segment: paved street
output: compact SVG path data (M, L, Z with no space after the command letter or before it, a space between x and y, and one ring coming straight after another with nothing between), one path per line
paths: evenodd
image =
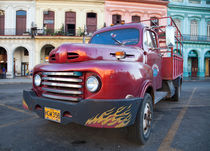
M24 111L21 104L22 96L22 90L31 88L31 84L0 84L0 151L30 151L43 150L47 151L58 150L66 150L75 151L79 150L86 151L128 151L171 151L210 151L210 80L195 81L191 82L189 81L183 83L181 101L179 102L162 101L155 106L155 115L151 138L145 146L139 146L127 139L126 134L126 128L118 129L99 129L86 127L74 124L63 125L44 120L39 118L32 112Z

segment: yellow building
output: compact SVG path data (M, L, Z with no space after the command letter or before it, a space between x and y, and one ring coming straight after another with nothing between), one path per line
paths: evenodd
M104 0L36 0L36 24L39 29L44 29L45 24L46 25L48 29L53 29L56 31L60 31L58 30L63 29L71 35L80 35L82 30L83 30L85 25L87 26L87 29L89 33L94 32L94 30L102 28L104 25ZM74 32L75 29L75 34Z
M90 36L95 31L103 27L104 25L104 0L17 0L13 1L9 0L0 0L0 76L5 70L8 78L12 78L15 76L26 76L28 72L32 70L34 66L40 63L44 63L46 61L45 57L47 57L52 49L64 43L82 43L84 32ZM89 38L85 38L87 43Z
M80 37L84 35L84 31L88 31L85 34L90 35L98 29L102 28L104 25L104 0L36 0L36 24L34 25L37 29L35 38L36 56L35 64L41 63L45 62L45 58L53 48L57 47L63 43L69 42L70 43L81 43L83 39Z

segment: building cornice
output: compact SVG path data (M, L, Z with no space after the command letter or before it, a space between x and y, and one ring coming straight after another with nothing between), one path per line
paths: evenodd
M46 1L55 2L75 2L75 0L34 0L37 2L48 2ZM76 2L80 3L83 2L98 3L105 3L105 0L77 0Z
M195 6L180 5L172 4L168 4L168 8L171 9L176 9L189 10L194 11L192 10L203 11L209 11L210 13L210 7Z
M163 5L167 6L169 2L168 1L158 0L105 0L107 1L114 2L118 1L116 2L128 2L141 3L145 3L154 4Z
M210 46L209 41L183 41L183 44L187 44L198 45L208 45L209 47L209 44Z

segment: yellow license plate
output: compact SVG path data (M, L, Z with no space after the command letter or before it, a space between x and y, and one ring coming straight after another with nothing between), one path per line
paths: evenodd
M45 119L46 119L60 123L61 121L61 111L60 110L47 107L44 108L44 113Z

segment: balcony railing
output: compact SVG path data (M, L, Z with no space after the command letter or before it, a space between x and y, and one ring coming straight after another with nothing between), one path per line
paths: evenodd
M30 35L30 33L31 29L24 29L20 30L22 29L18 30L15 28L7 28L5 29L0 29L0 36L8 36L6 35L12 36L10 35L15 36L21 36Z
M0 29L0 36L33 36L31 37L38 36L83 36L84 34L84 30L79 28L80 29L70 29L66 30L62 29L40 29L34 28L23 30L19 30L8 28L7 28L3 30ZM93 32L90 32L85 35L87 36L92 36Z
M183 35L184 42L185 41L197 41L210 42L210 36L206 36L196 35Z

